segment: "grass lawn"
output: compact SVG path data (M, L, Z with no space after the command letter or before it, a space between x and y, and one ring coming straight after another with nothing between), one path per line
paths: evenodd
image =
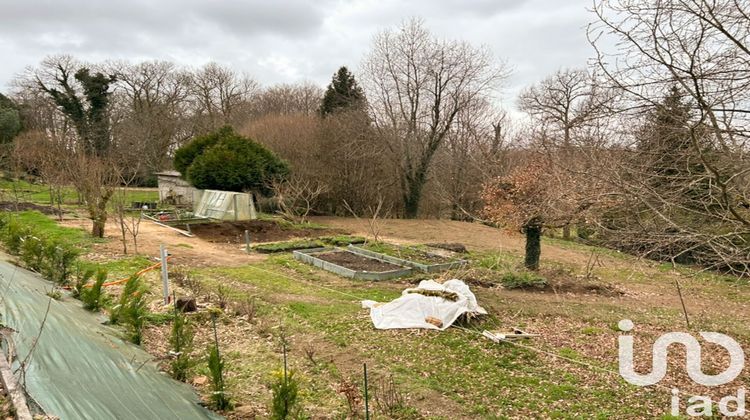
M11 180L4 178L0 180L0 200L7 201L11 201L18 200L47 206L50 202L50 192L48 186L41 184L34 184L21 180ZM158 191L155 189L128 189L126 193L126 202L153 202L158 201ZM67 205L74 205L78 203L79 199L78 195L73 187L69 186L62 188L62 193L63 203Z
M354 386L362 391L362 367L367 362L371 408L378 418L668 418L670 387L718 399L750 380L746 372L730 385L714 389L696 388L684 374L684 364L678 357L661 387L640 388L627 384L617 373L617 321L631 318L637 325L639 360L648 367L651 342L664 332L687 330L674 282L680 282L691 320L691 331L717 331L730 335L746 347L750 341L750 325L737 320L747 320L750 286L743 281L682 266L674 268L624 255L611 256L605 251L573 244L558 248L576 253L576 260L542 260L542 274L554 280L552 289L510 290L494 286L497 282L470 286L490 315L442 332L422 330L375 330L360 300L391 301L422 278L470 280L476 271L492 280L519 268L523 257L517 252L484 249L467 255L472 266L430 276L422 274L403 280L367 282L343 278L294 260L289 252L263 256L247 256L246 262L229 266L197 264L189 261L169 267L176 296L195 296L201 307L222 307L217 328L231 397L242 409L267 418L271 399L270 382L282 367L281 342L287 342L289 365L299 379L301 406L310 418L345 418L352 415L341 389ZM151 289L149 300L153 315L144 340L144 348L160 359L167 353L171 324L161 305L161 285L158 270L143 276ZM208 376L204 353L213 336L208 309L189 315L196 330L195 361L190 378ZM113 257L93 252L83 258L100 264L110 271L110 280L125 277L153 263L143 256ZM39 212L22 212L16 216L63 240L98 247L81 229L62 228ZM515 326L540 336L517 344L494 343L481 336L481 330L508 331ZM722 352L704 352L705 372L721 370ZM586 268L591 252L601 253L601 264ZM211 391L206 383L198 382L194 385L205 398ZM197 239L187 249L208 246Z
M56 221L45 215L37 211L25 211L21 212L15 212L9 213L10 217L15 218L20 222L26 225L32 226L35 230L49 239L58 240L70 244L77 245L82 248L86 248L93 242L97 240L93 238L85 231L81 229L60 226Z
M253 401L270 401L270 395L266 385L270 373L280 368L280 342L283 336L289 343L290 365L302 378L301 392L303 403L310 416L346 417L348 409L344 399L336 390L342 383L361 380L362 363L367 363L375 389L391 376L406 402L399 412L402 418L516 418L542 415L553 418L582 418L636 417L643 406L667 406L666 394L641 390L625 383L615 374L606 374L513 345L492 343L479 335L480 330L513 326L505 320L526 306L532 318L541 317L548 302L516 302L502 291L479 290L480 303L491 303L491 316L464 329L449 329L443 332L425 331L373 331L367 311L361 308L359 300L370 299L383 302L398 297L409 284L402 282L368 283L344 279L297 262L288 255L279 255L262 262L236 268L209 268L192 270L192 275L202 283L205 295L223 294L228 301L255 300L257 311L253 322L245 323L226 315L219 330L227 340L232 393L248 405ZM591 304L581 316L595 319L600 328L588 327L578 318L572 327L575 334L615 339L617 333L597 317L612 311L608 305ZM573 346L554 349L541 340L530 345L592 364L595 369L607 369L616 372L616 365L588 357ZM232 331L246 328L253 332L241 338Z

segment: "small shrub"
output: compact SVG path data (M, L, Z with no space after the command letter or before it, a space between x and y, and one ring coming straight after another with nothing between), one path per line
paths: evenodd
M110 324L117 324L121 322L125 307L132 296L138 292L142 287L140 282L137 276L131 276L125 284L117 303L110 308Z
M227 394L223 374L224 366L225 364L220 355L217 342L216 344L210 346L208 350L208 367L210 372L211 388L212 389L211 400L213 408L219 411L230 410L233 406Z
M45 248L43 241L35 236L29 235L24 238L20 247L20 257L28 269L33 271L40 272L44 264Z
M190 357L190 353L192 350L194 335L192 327L186 315L178 310L175 310L175 314L169 341L172 360L170 364L170 373L173 378L180 381L186 381L193 363Z
M51 298L58 301L62 300L63 295L61 290L59 288L55 287L54 288L46 292L46 295Z
M189 273L185 273L184 277L180 278L180 282L183 283L179 286L184 287L191 292L194 297L198 297L205 291L203 285L200 280L195 277L190 275Z
M234 303L234 307L235 313L239 316L245 316L248 322L253 322L257 313L257 306L256 302L255 297L249 297L240 300Z
M535 273L528 271L521 271L517 272L507 272L501 277L500 282L505 289L543 288L548 284L547 280Z
M15 255L19 255L25 238L33 233L31 228L21 223L14 219L10 219L5 227L5 229L1 238L9 253Z
M86 269L81 272L82 268L79 264L78 271L74 285L72 289L72 296L78 299L82 299L81 295L83 290L89 282L93 277L96 272L92 269Z
M395 383L392 375L386 378L382 378L374 389L374 399L376 407L380 412L390 418L399 418L406 409L405 400L404 396L398 388Z
M127 338L136 345L142 344L142 332L148 318L148 310L145 298L147 291L139 277L133 276L127 282L124 290L129 293L123 293L124 300L121 300L120 317L121 322L127 326Z
M298 405L299 382L295 374L295 370L288 370L285 375L284 371L279 371L274 374L274 380L271 387L273 396L271 411L271 418L275 420L283 420L297 417L300 411Z
M216 292L216 299L218 307L223 310L226 309L229 301L229 296L230 290L226 287L222 285L218 285Z
M84 284L79 290L79 294L84 308L90 311L97 312L101 310L106 304L108 297L102 287L107 277L107 270L99 270L96 274L94 283L90 286Z
M362 413L362 405L363 401L362 394L357 383L347 379L341 381L337 390L339 393L343 394L347 402L348 413L347 418L358 418Z
M311 344L307 344L303 349L305 355L308 360L312 366L316 366L317 362L315 358L316 351L315 347Z
M59 243L53 241L46 244L44 251L45 259L42 269L42 274L48 279L60 285L68 285L73 267L80 252L70 245Z

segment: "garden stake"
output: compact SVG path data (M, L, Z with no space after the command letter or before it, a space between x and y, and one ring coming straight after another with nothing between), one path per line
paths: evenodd
M167 256L167 251L164 245L160 244L160 249L161 271L163 284L163 289L164 305L167 305L169 302L169 286L168 279Z
M365 410L365 420L369 420L370 416L369 415L369 405L368 386L368 382L367 367L366 363L363 363L364 373L364 388Z
M249 231L245 229L244 234L245 242L246 246L245 249L248 254L251 252L250 239Z
M283 363L284 384L287 385L287 353L286 344L282 342L283 362Z

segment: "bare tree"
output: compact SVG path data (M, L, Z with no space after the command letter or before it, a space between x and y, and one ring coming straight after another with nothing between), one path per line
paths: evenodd
M358 212L363 212L376 203L379 199L383 199L389 208L394 207L399 200L398 183L393 181L394 164L383 144L378 141L367 116L356 112L341 112L323 119L315 115L307 116L301 114L285 115L270 114L250 122L242 132L268 147L287 161L296 175L325 186L325 190L317 197L314 207L320 211L332 214L348 214L343 203L345 199Z
M524 90L519 97L519 108L530 115L535 121L547 129L547 134L552 136L555 141L554 145L561 147L564 151L570 149L576 135L575 131L583 128L606 113L612 98L612 92L604 89L598 84L594 76L581 69L569 69L559 71L540 82Z
M610 150L609 171L593 170L590 174L607 178L621 203L643 210L640 215L623 221L621 217L602 221L603 227L632 242L627 246L660 258L680 258L745 275L750 274L750 250L745 240L750 234L750 212L749 165L746 157L750 118L750 36L749 2L739 0L706 1L702 0L621 0L599 2L594 8L599 20L589 28L589 36L598 53L598 67L612 83L626 93L628 115L622 125L631 124L635 117L653 132L672 133L677 141L670 150L649 154L641 132L624 136L620 148ZM661 170L645 172L639 161L657 156L669 157L669 162L660 161ZM618 49L604 50L601 39L616 39ZM633 114L644 109L657 110L656 118ZM668 107L666 100L671 95L680 100L677 106ZM673 111L658 115L659 107ZM687 112L679 112L683 105Z
M473 106L467 107L457 114L454 128L447 134L444 147L436 155L434 176L437 193L450 207L450 217L455 220L463 220L477 218L482 209L481 191L484 184L505 172L508 166L505 158L510 130L510 120L505 112L499 112L487 101L476 101Z
M615 96L615 91L611 89L603 89L594 76L581 69L570 69L559 71L523 91L519 97L519 107L531 117L538 146L548 154L548 162L555 166L549 169L557 171L557 176L551 181L558 181L557 188L564 190L573 182L568 172L580 170L580 166L574 149L575 143L587 140L588 128L610 113L611 104ZM575 217L576 206L571 206L568 222L563 224L563 239L569 239L571 222Z
M70 183L67 158L70 154L67 143L64 138L57 137L59 133L51 130L46 133L35 130L26 132L16 139L13 151L13 161L17 167L26 173L35 173L48 188L50 201L50 209L55 211L62 221L63 188Z
M202 133L214 130L224 125L238 125L242 123L249 112L248 100L258 89L257 82L247 76L239 74L228 68L212 62L195 71L191 77L191 99L193 103L193 111L198 133Z
M313 209L316 198L326 190L325 186L318 182L296 175L288 179L274 181L271 186L278 207L281 214L289 220L301 223L307 223L309 214Z
M114 134L121 146L138 150L139 158L142 162L140 178L145 178L155 172L171 165L170 152L193 136L188 105L190 82L190 76L187 72L177 69L173 63L159 61L137 63L113 62L108 64L110 72L117 75L118 81L115 93L114 105L117 123Z
M263 90L251 99L252 115L256 118L272 114L279 115L290 115L299 114L307 116L314 116L319 108L323 94L323 90L318 86L311 83L301 83L297 84L283 84L272 86Z
M458 113L490 95L495 85L505 77L507 73L502 66L495 64L487 50L475 48L464 42L439 40L433 37L419 20L412 20L405 23L397 30L388 30L378 35L374 40L371 52L364 62L364 79L371 115L376 128L392 155L399 163L398 175L402 192L405 216L412 218L417 216L422 195L435 154L441 148L448 134L453 129Z

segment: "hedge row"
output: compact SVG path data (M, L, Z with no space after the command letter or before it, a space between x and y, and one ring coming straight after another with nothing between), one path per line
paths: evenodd
M58 240L48 238L32 226L21 221L9 214L5 214L0 219L0 242L10 254L18 256L26 268L37 272L46 278L60 285L68 285L72 271L75 266L80 253L78 249L71 245Z

